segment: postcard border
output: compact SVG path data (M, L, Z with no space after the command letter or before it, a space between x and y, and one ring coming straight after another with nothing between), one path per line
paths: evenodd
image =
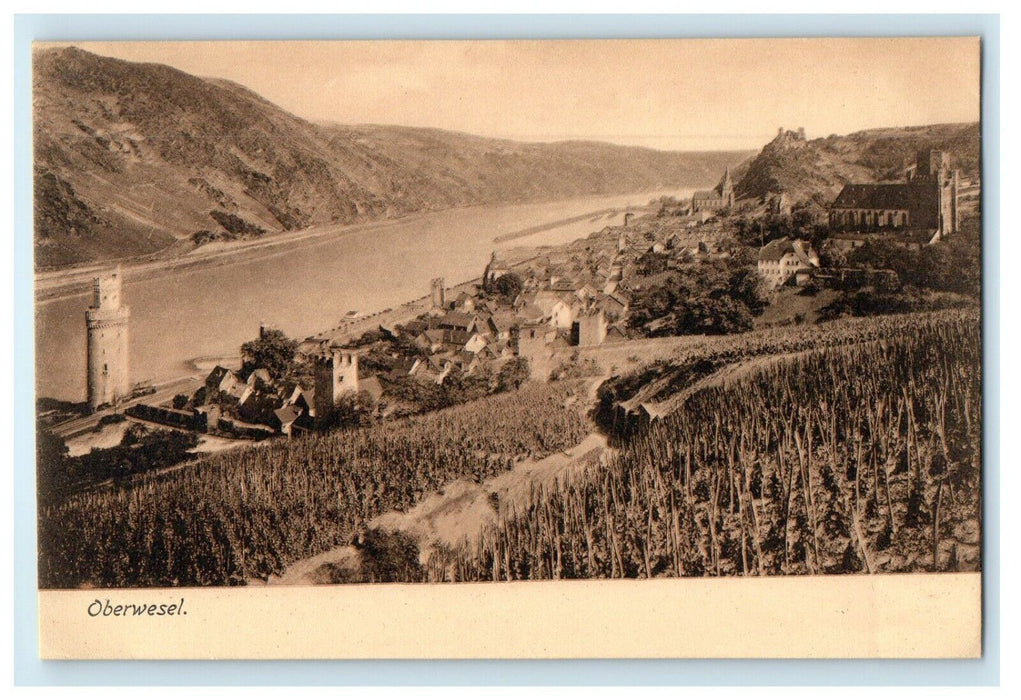
M726 684L733 685L993 685L999 682L1000 629L999 428L999 254L999 18L995 15L645 15L517 15L499 16L466 15L338 16L297 15L21 15L14 17L14 397L14 560L15 684L20 685L261 685L372 684L515 685ZM979 660L836 661L690 660L466 661L94 662L43 662L38 659L34 478L32 323L30 45L33 40L285 39L440 38L609 38L843 36L902 36L907 35L977 35L982 37L984 412L984 522L983 553L984 657Z

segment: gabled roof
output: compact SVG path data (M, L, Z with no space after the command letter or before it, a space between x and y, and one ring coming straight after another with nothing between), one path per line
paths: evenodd
M490 316L490 324L496 331L501 332L510 329L516 322L516 315L510 311L500 311Z
M271 381L271 374L264 368L257 368L251 372L246 383L253 385L257 380L269 384Z
M474 320L474 316L470 314L454 311L450 311L443 316L439 321L440 325L447 326L454 328L466 329L470 327Z
M222 380L232 371L227 368L217 365L209 374L205 380L206 384L214 383L218 385L222 382Z
M812 266L817 265L810 258L811 247L806 242L798 240L792 240L785 237L770 242L760 250L759 261L779 261L789 254L793 254L801 264Z
M533 304L526 304L518 310L517 315L524 321L534 321L542 319L546 314L538 307Z
M442 329L430 329L421 334L431 343L434 344L442 344L444 341L444 333Z
M283 428L292 423L300 417L300 413L291 405L288 405L274 410L273 415Z

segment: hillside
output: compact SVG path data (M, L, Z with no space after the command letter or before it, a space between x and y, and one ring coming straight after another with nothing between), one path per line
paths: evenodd
M964 178L974 180L979 177L980 149L980 128L978 123L970 123L867 130L847 135L805 140L792 131L783 131L752 160L734 188L739 199L757 199L782 192L793 202L814 200L821 204L829 204L845 184L853 182L894 182L903 180L904 170L914 163L917 150L938 149L950 153L951 166L960 169Z
M672 153L587 142L528 144L433 130L386 126L316 125L282 110L242 86L227 81L199 78L163 65L135 63L102 57L74 48L40 50L35 53L33 81L36 222L35 243L37 269L144 255L175 255L195 247L191 237L254 236L266 231L290 231L321 224L361 222L468 205L550 200L575 196L637 192L664 187L694 187L712 184L721 169L747 158L748 152Z

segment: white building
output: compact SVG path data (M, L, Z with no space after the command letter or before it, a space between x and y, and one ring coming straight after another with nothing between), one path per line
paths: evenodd
M806 272L819 268L820 262L817 253L807 241L793 240L785 238L772 241L760 250L757 268L759 272L772 286L777 287L784 285L799 272Z

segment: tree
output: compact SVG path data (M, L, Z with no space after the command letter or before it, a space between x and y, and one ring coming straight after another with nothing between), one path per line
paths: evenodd
M668 256L664 253L660 253L649 251L639 257L636 263L637 274L644 276L652 276L661 273L667 269Z
M841 268L847 266L847 254L843 248L830 239L828 239L819 246L819 254L821 267L826 268Z
M184 409L187 404L188 404L189 398L186 394L178 394L173 397L172 402L172 408L179 410Z
M512 272L508 272L495 280L492 285L493 292L498 296L506 300L511 301L519 295L523 288L523 283L520 277L516 274Z
M632 328L651 335L705 334L723 334L743 331L751 328L753 314L761 313L766 303L765 291L754 268L738 266L730 267L725 261L704 261L682 274L671 274L663 283L642 291L632 299L628 322ZM656 328L650 331L646 325L657 320Z
M277 329L264 329L261 333L259 338L245 343L241 346L241 353L243 358L242 375L246 376L256 369L261 368L267 369L272 377L279 378L288 375L291 369L298 343Z
M36 443L37 485L40 500L45 500L52 496L61 492L66 485L67 473L68 448L64 440L54 433L43 423L37 420Z
M500 392L518 389L530 376L530 368L527 358L522 357L518 357L510 360L501 367L497 375L497 391Z
M373 419L373 412L375 408L375 401L367 391L347 392L336 398L332 412L326 416L317 416L321 428L344 428L355 427L371 423Z
M760 315L769 302L769 294L764 280L755 268L749 267L741 267L732 271L729 282L730 297L744 304L752 315Z

